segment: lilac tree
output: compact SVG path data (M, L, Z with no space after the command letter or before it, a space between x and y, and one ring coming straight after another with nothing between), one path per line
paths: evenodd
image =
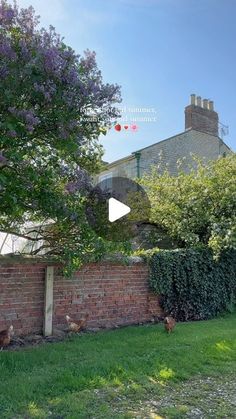
M100 133L105 131L119 115L115 103L120 102L120 89L118 85L104 84L101 73L97 66L94 52L86 51L83 56L77 55L50 26L49 30L38 28L39 20L32 7L20 10L16 3L12 5L4 0L0 0L0 185L0 231L9 232L43 242L44 251L79 263L85 255L102 252L105 244L94 236L87 225L84 208L87 193L92 186L88 175L97 172L101 161L102 149L98 139ZM28 222L39 225L46 224L47 228L39 228L34 239L26 226ZM40 252L38 248L34 253Z

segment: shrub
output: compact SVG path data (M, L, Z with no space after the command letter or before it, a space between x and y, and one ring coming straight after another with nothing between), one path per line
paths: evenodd
M158 251L149 258L150 274L150 283L151 287L156 293L160 295L160 303L165 312L172 315L178 320L182 321L191 320L209 319L229 309L232 311L236 298L236 254L235 250L224 251L217 260L213 257L213 253L208 249L179 249L177 250Z
M200 244L211 248L217 256L224 250L231 248L236 250L236 154L232 152L229 156L208 162L200 161L192 155L192 163L185 166L184 160L178 163L177 176L173 176L167 169L162 168L163 163L160 159L159 165L155 165L151 172L146 173L139 181L147 193L150 203L149 222L157 228L157 232L161 231L163 235L170 238L169 242L177 243L176 247L187 248L193 248ZM156 239L153 244L163 248Z

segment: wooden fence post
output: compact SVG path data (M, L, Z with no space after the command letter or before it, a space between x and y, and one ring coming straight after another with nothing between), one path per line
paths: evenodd
M45 283L45 293L44 300L45 298L44 311L44 328L43 333L44 331L44 336L48 336L52 335L52 327L53 307L53 289L54 271L54 267L52 266L47 266L46 270Z

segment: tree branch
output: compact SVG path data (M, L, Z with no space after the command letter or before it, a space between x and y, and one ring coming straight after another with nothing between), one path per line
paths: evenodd
M34 242L41 240L45 240L45 238L43 237L37 238L33 238L22 233L14 232L16 231L5 230L1 230L2 233L10 234L16 236L23 238L27 240L36 241Z

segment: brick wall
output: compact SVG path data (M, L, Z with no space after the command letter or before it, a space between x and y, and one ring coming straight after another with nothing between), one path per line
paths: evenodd
M161 315L161 310L158 304L158 298L149 291L148 284L148 270L146 265L138 263L128 265L105 263L91 264L84 267L74 275L73 279L68 280L63 278L60 267L55 267L54 288L53 327L65 327L65 315L68 314L76 320L85 314L89 314L88 326L92 328L97 327L113 327L117 325L122 325L150 321L152 317ZM36 262L23 261L15 262L4 261L0 261L0 331L12 323L17 334L41 333L43 325L44 299L45 264Z
M189 129L191 128L202 132L211 134L215 136L218 136L218 124L219 120L217 112L216 112L212 110L206 109L200 106L192 105L190 105L185 108L185 129Z

